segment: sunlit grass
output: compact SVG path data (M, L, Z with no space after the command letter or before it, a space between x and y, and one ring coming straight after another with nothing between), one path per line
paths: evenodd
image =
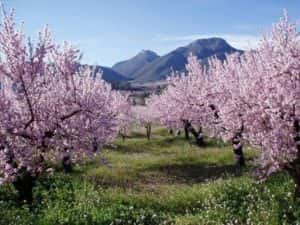
M107 165L100 164L100 159L94 160L83 165L76 167L74 172L70 174L57 173L53 176L41 178L35 190L35 202L30 210L27 205L20 207L16 201L16 194L11 186L0 187L0 224L102 224L147 224L151 225L160 224L247 224L296 224L299 219L298 204L293 199L293 182L284 174L275 176L267 182L260 184L251 176L255 166L252 161L247 161L247 167L243 169L235 167L231 146L214 140L207 140L207 146L203 148L196 147L192 140L186 141L183 136L173 137L164 129L155 126L151 141L147 140L141 128L135 129L125 141L117 140L104 150L104 155L108 161ZM246 149L246 159L257 157L257 151Z

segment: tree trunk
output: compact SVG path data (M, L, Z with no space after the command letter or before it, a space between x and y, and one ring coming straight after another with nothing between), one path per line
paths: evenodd
M20 202L25 202L31 205L33 200L33 192L34 182L35 180L33 176L29 173L25 167L24 167L19 170L19 174L16 180L16 181L13 182L13 184L15 188L18 192L18 197Z
M202 128L200 126L199 131L195 131L197 130L194 128L190 122L185 120L184 123L184 128L186 136L190 131L196 140L197 145L201 147L205 145L204 141L204 137L202 132Z
M294 139L296 143L297 151L297 160L295 162L295 173L294 178L296 187L295 188L295 198L300 199L300 122L297 120L294 121L294 126L296 133L296 135Z
M123 143L125 140L125 135L121 132L120 131L120 136L121 136Z
M194 137L195 137L197 145L199 146L203 146L205 145L204 141L204 137L202 132L202 128L200 126L198 133L192 125L190 125L190 130Z
M295 185L295 196L294 194L295 199L300 199L300 173L299 175L298 173L296 177L294 177Z
M299 167L300 167L298 158L295 161L290 164L285 166L285 169L288 173L293 179L295 183L294 198L300 200L300 172Z
M240 137L236 136L232 139L233 150L234 156L236 163L237 166L241 167L245 166L245 160L243 150L243 144L241 142Z
M189 121L185 120L183 120L184 126L185 139L188 140L190 139L189 134L189 123L190 125Z
M64 172L68 173L72 171L73 167L72 168L71 154L69 152L65 152L63 155L62 160L62 164Z
M13 151L8 151L5 157L6 163L10 164L13 168L17 170L17 175L16 180L12 183L18 193L18 200L22 203L26 203L31 204L33 200L33 194L34 178L31 174L27 169L26 167L21 167L20 169L16 169L18 168L17 162L15 161L15 157ZM0 146L2 149L5 147L1 146Z
M144 127L146 127L146 131L147 139L150 140L151 136L151 124L149 123Z
M122 139L122 141L125 141L126 135L126 129L124 128L122 129L120 129L119 134L119 135Z
M285 164L285 169L293 179L295 183L295 189L294 198L298 200L300 200L300 122L297 120L295 120L294 123L294 127L296 135L295 135L294 139L296 144L297 150L297 155L296 159L292 162L286 165Z

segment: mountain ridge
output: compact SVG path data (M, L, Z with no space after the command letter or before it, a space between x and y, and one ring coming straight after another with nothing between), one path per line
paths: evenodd
M132 78L136 77L134 75L136 71L150 63L154 60L160 57L153 51L149 50L143 50L133 57L127 60L122 61L117 63L112 66L112 69L117 72L128 78Z
M171 74L172 70L175 71L184 71L187 60L188 55L192 53L194 55L205 64L209 58L214 56L222 60L226 58L226 54L230 54L243 51L236 49L227 43L224 39L220 38L208 38L206 39L199 39L185 46L176 48L176 49L157 59L145 66L135 73L135 77L134 81L141 82L148 82L162 80Z
M130 79L115 71L109 67L102 66L98 65L94 65L83 64L79 65L85 67L87 66L92 69L94 70L93 73L94 76L99 73L100 74L102 75L103 80L112 84L116 84L124 82L126 82L130 81Z
M111 67L96 66L96 70L97 72L101 70L103 79L111 83L124 83L128 82L133 83L144 83L164 80L174 71L183 72L187 63L187 58L191 53L197 57L204 64L208 63L209 58L214 57L224 60L227 54L237 53L235 52L243 53L243 51L233 47L224 39L217 37L211 37L213 38L198 39L186 45L177 48L164 55L160 56L152 50L142 50L136 55L127 60L122 61L115 64Z

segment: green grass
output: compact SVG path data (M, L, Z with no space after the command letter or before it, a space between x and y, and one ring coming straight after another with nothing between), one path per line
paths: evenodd
M181 136L174 138L167 134L166 130L156 127L151 141L147 141L141 129L134 130L126 141L118 140L104 150L104 154L109 163L106 167L100 163L100 159L76 167L74 172L70 174L57 173L53 176L43 177L39 180L34 191L34 204L30 207L26 205L21 206L16 202L17 194L11 186L4 186L0 188L0 224L14 224L55 225L62 224L81 225L86 224L90 225L129 224L153 225L158 224L193 225L222 224L265 224L269 225L294 224L300 224L300 213L299 204L293 200L293 183L287 175L281 174L274 176L265 183L257 183L251 175L255 166L248 162L247 167L242 170L234 166L233 156L230 145L209 140L206 148L200 148L188 142ZM257 153L250 149L246 149L246 158L254 158Z

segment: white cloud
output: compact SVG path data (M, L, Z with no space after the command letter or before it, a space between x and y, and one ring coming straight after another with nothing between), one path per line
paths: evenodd
M172 42L193 41L199 39L215 37L223 38L224 39L231 45L236 48L245 50L249 49L256 48L259 42L260 38L261 37L253 35L233 34L229 34L223 33L225 34L220 33L222 34L203 34L187 35L179 36L161 35L157 35L156 40L157 40L165 42L169 42L174 41Z

